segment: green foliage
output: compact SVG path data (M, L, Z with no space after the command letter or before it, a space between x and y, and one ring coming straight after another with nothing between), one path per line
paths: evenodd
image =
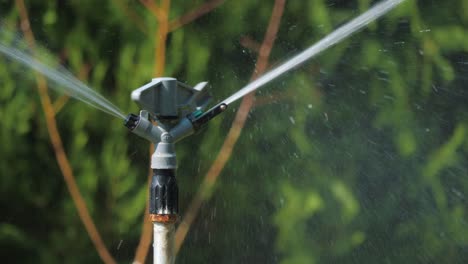
M367 28L259 91L257 100L233 154L213 190L213 199L203 206L178 257L179 263L464 263L468 258L468 164L468 111L466 81L468 70L468 3L464 1L408 1ZM2 212L0 216L0 256L8 262L79 263L99 263L99 258L79 219L58 167L49 139L33 74L0 55L0 193ZM39 1L26 1L36 37L49 51L40 51L52 61L61 63L126 112L135 112L139 109L129 98L130 92L153 78L157 21L138 1ZM93 218L113 256L122 264L132 261L139 238L147 191L148 143L126 132L121 123L71 98L55 116L76 178ZM213 12L168 35L165 73L193 85L207 79L217 100L227 97L248 82L255 65L257 53L241 46L240 39L246 36L261 43L270 17L273 1L228 1ZM374 1L308 1L286 0L285 11L270 61L275 65L322 38L334 28L369 8ZM185 211L200 182L216 156L234 117L235 103L223 118L215 119L205 131L178 144L181 211ZM0 1L0 24L19 31L19 15L12 1ZM171 18L175 18L198 5L203 1L171 1ZM62 96L51 91L51 98L57 103ZM140 30L138 21L143 22L146 33Z

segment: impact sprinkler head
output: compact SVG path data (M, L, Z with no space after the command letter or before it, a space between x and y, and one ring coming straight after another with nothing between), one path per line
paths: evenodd
M178 214L178 189L175 175L176 165L176 156L174 143L198 130L211 119L226 109L227 105L223 103L217 105L205 112L202 111L208 103L210 97L203 88L206 86L206 82L201 83L192 88L172 78L155 78L149 83L133 91L131 97L143 108L139 115L129 114L126 119L124 125L134 133L154 143L156 147L151 159L151 166L153 173L150 190L149 212L153 223L174 223Z

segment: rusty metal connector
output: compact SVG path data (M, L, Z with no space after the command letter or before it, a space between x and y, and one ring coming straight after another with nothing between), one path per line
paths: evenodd
M152 222L167 223L175 223L177 220L177 215L175 214L150 214L150 219Z

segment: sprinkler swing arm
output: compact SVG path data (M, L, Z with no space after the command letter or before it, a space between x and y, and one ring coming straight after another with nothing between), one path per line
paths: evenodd
M143 108L139 115L129 114L126 119L124 125L133 133L155 144L155 150L151 158L151 167L153 171L149 195L149 210L150 218L153 223L154 233L153 243L154 257L154 263L174 263L174 239L175 225L178 215L178 188L175 175L177 166L175 147L175 143L198 131L210 120L227 109L226 103L221 103L202 113L211 98L203 89L207 83L203 82L192 88L172 78L155 78L149 83L133 91L131 97Z

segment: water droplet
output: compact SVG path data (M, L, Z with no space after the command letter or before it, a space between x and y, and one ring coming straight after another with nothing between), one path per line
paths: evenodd
M295 125L295 119L291 116L290 115L289 119L293 125L294 123Z
M458 190L454 188L452 188L451 191L460 198L464 198L464 197L463 193Z
M120 240L118 246L117 245L117 249L118 251L123 243L123 240Z
M385 95L382 97L388 100L392 100L392 101L396 99L392 96L388 95Z

